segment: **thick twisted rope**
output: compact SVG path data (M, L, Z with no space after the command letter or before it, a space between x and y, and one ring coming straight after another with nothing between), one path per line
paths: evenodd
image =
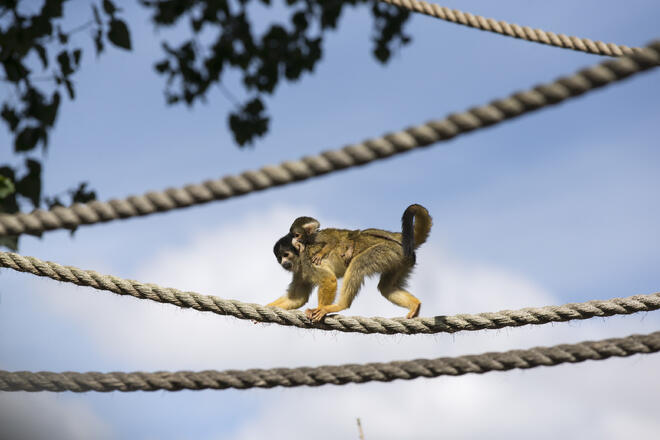
M600 64L583 70L574 75L561 78L554 82L539 86L464 112L451 114L445 119L437 120L339 149L327 151L315 156L308 156L296 161L288 161L276 166L270 166L215 180L209 180L201 184L169 189L163 192L150 192L140 196L132 196L122 200L116 199L105 202L95 201L83 204L75 204L70 207L55 207L49 211L37 210L29 214L0 215L0 235L38 234L48 230L67 228L71 229L83 225L147 215L238 196L302 180L355 166L363 165L372 161L451 139L458 135L501 122L565 100L623 79L639 72L656 67L660 64L660 41L650 44L646 50Z
M405 9L437 18L446 21L477 29L547 45L604 56L621 56L631 54L643 50L643 48L631 47L571 36L544 31L540 29L533 29L527 26L521 26L468 13L419 0L378 0Z
M541 324L629 314L660 309L660 293L602 300L594 300L583 303L520 309L516 311L506 310L494 313L467 314L409 319L398 319L355 317L339 315L327 316L322 323L312 323L301 311L290 311L211 296L148 284L62 265L12 253L0 252L0 266L57 280L139 298L222 315L230 315L236 318L303 328L313 328L346 332L392 334L420 334L449 333Z
M62 391L85 392L133 391L225 389L232 388L238 389L309 386L319 386L328 384L341 385L349 383L390 382L398 379L411 380L420 377L458 376L472 373L481 374L492 371L504 371L582 362L588 360L603 360L612 357L625 357L642 353L648 354L660 351L660 331L646 335L632 335L627 337L545 347L444 358L333 366L263 369L192 372L188 371L147 373L143 372L124 373L120 372L103 373L95 372L82 373L72 372L9 372L0 370L0 391Z

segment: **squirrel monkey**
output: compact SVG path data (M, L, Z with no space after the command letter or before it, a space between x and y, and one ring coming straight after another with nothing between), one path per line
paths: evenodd
M294 276L286 295L269 305L287 308L297 308L306 303L315 284L319 286L319 306L306 311L307 316L314 321L320 321L326 314L348 309L368 275L382 274L377 287L382 295L393 303L409 310L407 318L417 317L422 302L404 289L408 276L415 264L415 250L426 241L430 232L432 220L427 210L420 205L413 204L406 209L402 217L402 233L395 233L378 229L352 231L332 228L318 230L319 222L311 217L300 217L293 223L289 234L278 241L274 250L279 262L284 268L293 272ZM338 303L333 303L336 293L336 278L344 278ZM313 258L322 254L319 264L313 264L320 258Z
M300 252L299 247L293 244L294 235L289 233L277 241L273 250L278 262L284 269L293 273L293 277L285 295L266 305L289 309L296 309L306 304L314 287L318 285L318 301L320 306L332 304L336 295L337 285L337 279L342 277L346 269L346 265L342 257L334 251L318 265L313 263L309 254L320 250L320 245L311 245L306 249L310 252Z

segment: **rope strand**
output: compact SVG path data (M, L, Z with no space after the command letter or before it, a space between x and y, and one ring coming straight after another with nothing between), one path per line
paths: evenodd
M660 293L602 300L596 300L580 303L502 311L493 313L467 314L410 319L398 318L392 319L376 317L372 318L337 315L327 316L322 323L313 323L300 311L290 311L275 307L270 307L178 290L102 274L92 271L45 261L8 252L0 252L0 266L35 275L116 293L197 310L249 320L290 326L347 332L390 334L420 334L453 333L460 331L471 331L528 325L539 325L549 323L629 314L660 309Z
M184 371L147 373L143 372L124 373L120 372L103 373L95 372L82 373L72 372L10 372L0 370L0 391L62 391L85 392L133 391L226 389L231 388L239 389L307 386L314 387L328 384L341 385L349 383L390 382L398 379L411 380L420 377L458 376L472 373L481 374L493 371L504 371L583 362L587 360L603 360L612 357L627 357L635 354L660 352L660 331L646 335L632 335L628 337L528 349L432 359L332 366L217 371L213 370L197 372Z
M453 23L477 29L524 40L557 47L599 55L617 57L631 54L643 50L642 48L620 45L560 34L541 30L484 17L419 0L378 0L413 12L430 16Z

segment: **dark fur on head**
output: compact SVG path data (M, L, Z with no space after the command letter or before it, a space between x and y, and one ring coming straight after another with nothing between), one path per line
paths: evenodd
M290 251L293 255L298 256L299 254L298 249L292 244L293 234L290 233L280 238L274 245L273 251L279 264L286 270L291 270L293 264L290 258L285 258Z

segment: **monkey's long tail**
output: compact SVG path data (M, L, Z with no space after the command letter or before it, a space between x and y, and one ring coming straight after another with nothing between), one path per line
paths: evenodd
M404 256L414 258L415 254L414 251L426 241L430 232L432 224L432 219L427 209L418 204L411 204L404 212L402 218L402 244Z

